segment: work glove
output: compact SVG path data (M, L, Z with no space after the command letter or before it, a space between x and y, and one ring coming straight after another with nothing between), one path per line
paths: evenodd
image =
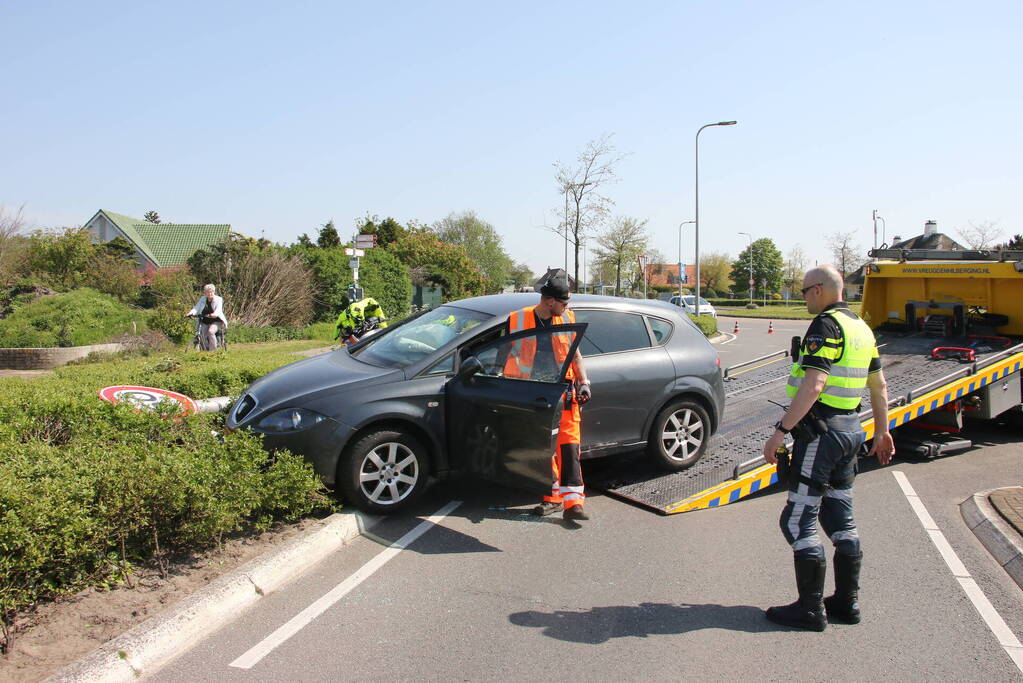
M576 385L576 397L579 404L582 405L588 402L593 397L589 381L582 383Z

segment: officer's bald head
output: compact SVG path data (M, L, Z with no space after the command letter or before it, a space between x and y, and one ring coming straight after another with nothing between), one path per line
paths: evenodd
M842 277L838 270L831 264L825 264L808 270L803 280L804 296L807 302L808 311L812 313L818 313L829 305L841 300L844 286Z

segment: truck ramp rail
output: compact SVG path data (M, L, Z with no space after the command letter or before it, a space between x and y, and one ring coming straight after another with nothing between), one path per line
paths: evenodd
M725 415L706 453L694 466L681 472L666 473L639 459L622 461L622 466L598 467L588 484L611 495L665 515L721 506L761 491L777 481L775 466L764 462L761 450L783 410L770 401L787 404L784 388L792 365L787 351L783 351L725 370ZM916 334L904 335L889 333L877 335L889 394L889 428L895 428L1018 371L1023 363L1023 340L1014 337L1012 346L1003 350L976 348L975 360L967 364L951 358L933 359L930 353L935 346L968 346L967 339L943 339ZM869 397L865 397L860 417L869 439L874 433Z

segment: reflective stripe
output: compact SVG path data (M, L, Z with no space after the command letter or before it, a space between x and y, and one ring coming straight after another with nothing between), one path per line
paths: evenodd
M864 392L864 387L846 387L831 385L832 386L827 386L825 390L827 395L834 397L842 398L861 399Z
M856 528L851 530L838 531L829 538L835 543L848 540L858 540L859 538Z
M819 437L809 442L805 451L800 472L802 479L807 480L811 480L820 441ZM798 486L797 493L803 495L810 496L809 489L809 485L801 482ZM820 496L814 496L815 499L819 505L821 499Z
M832 377L865 378L868 376L868 369L866 368L851 367L847 366L833 366L830 373Z
M813 547L821 546L822 544L816 531L812 535L802 539L800 539L791 545L792 551L797 551Z
M810 505L815 506L820 504L821 500L821 496L814 496L793 492L789 492L788 499L791 502L803 505Z
M831 488L824 493L824 497L844 501L852 501L852 489L839 489Z

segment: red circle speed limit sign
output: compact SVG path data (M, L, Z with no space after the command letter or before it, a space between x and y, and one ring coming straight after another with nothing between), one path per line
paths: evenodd
M140 386L118 385L105 387L98 392L100 398L111 403L126 403L140 409L155 411L158 405L162 402L170 401L178 404L180 408L177 414L182 417L197 411L197 405L193 399L182 394L164 389Z

